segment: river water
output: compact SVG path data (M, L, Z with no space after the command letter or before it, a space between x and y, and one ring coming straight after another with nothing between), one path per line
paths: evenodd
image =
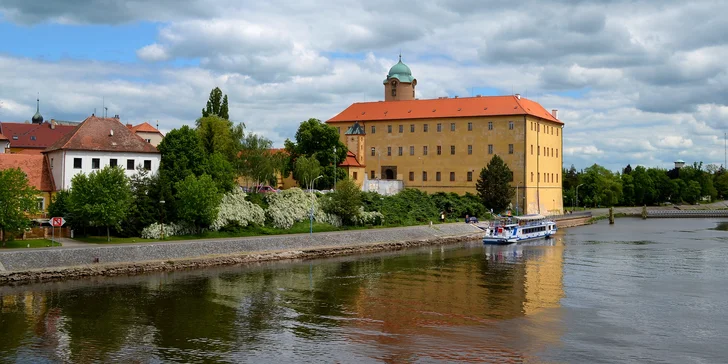
M299 362L499 362L569 362L578 363L621 362L728 363L728 349L725 336L728 331L728 232L720 220L686 219L641 220L620 218L613 227L604 222L595 225L562 230L554 239L509 246L486 246L478 242L314 261L282 262L127 277L103 278L0 288L0 362L239 362L262 363Z

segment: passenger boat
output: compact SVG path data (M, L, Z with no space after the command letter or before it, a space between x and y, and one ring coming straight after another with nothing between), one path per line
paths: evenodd
M555 222L539 214L533 214L523 216L505 217L492 221L485 230L485 235L482 242L489 244L509 244L521 241L543 238L547 238L556 233L557 230Z

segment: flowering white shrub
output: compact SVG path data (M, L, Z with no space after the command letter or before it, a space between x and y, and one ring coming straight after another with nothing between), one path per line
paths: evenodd
M355 224L360 225L377 224L381 224L384 219L384 215L379 212L375 211L371 212L366 212L363 207L359 207L359 214L354 219Z
M224 195L220 204L217 218L210 227L212 230L217 231L231 223L235 223L242 227L247 226L252 223L263 226L265 222L265 212L261 207L246 200L246 193L237 188L232 191Z
M191 235L196 233L195 228L186 225L173 223L165 223L162 228L162 224L157 223L153 223L143 229L141 233L141 237L145 239L161 239L162 230L163 228L164 232L164 237L167 237L177 235Z
M314 210L314 220L320 222L328 223L335 226L341 226L341 220L338 216L326 213L321 209L317 195L305 192L298 188L292 188L273 194L269 194L265 197L269 205L265 215L272 221L272 227L283 229L290 229L294 223L301 221L308 220L312 205Z

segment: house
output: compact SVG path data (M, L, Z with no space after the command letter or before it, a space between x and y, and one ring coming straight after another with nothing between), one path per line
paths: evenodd
M479 172L486 166L494 155L501 157L513 173L511 184L517 191L512 202L513 207L520 206L524 213L558 214L562 212L563 121L558 120L558 110L548 111L538 103L516 94L500 96L444 97L433 99L416 99L417 82L409 67L400 60L392 67L384 80L384 101L354 103L326 122L338 130L341 140L356 157L358 164L366 168L369 179L401 181L405 188L415 188L431 193L437 192L474 193ZM352 131L355 126L359 129L355 135Z
M5 152L9 153L10 143L9 139L6 137L1 133L0 134L0 154L7 153Z
M38 209L41 213L45 212L51 201L51 195L55 190L55 186L52 174L51 174L49 162L45 156L41 154L12 154L6 153L0 155L0 170L18 168L26 174L30 185L36 188L40 193L38 196Z
M128 177L137 173L136 168L141 167L155 174L159 167L161 159L161 154L153 145L147 142L119 121L118 117L108 118L103 118L92 115L83 121L78 127L42 152L48 158L55 185L58 190L66 190L71 188L71 179L78 173L89 173L103 168L107 166L118 166L124 169Z
M44 150L61 138L75 130L77 126L69 125L58 125L53 122L41 122L40 124L28 123L22 123L0 122L0 133L9 141L9 153L40 154ZM4 143L0 140L0 147Z
M143 139L149 143L156 147L160 144L164 136L159 130L151 125L147 122L145 122L132 127L132 124L126 124L127 127Z

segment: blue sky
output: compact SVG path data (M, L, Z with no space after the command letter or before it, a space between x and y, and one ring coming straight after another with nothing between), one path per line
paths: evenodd
M279 146L294 134L299 121L314 117L326 120L354 102L382 100L382 80L400 52L418 80L418 97L521 94L542 104L547 110L559 109L564 128L564 164L583 168L597 162L615 171L627 164L670 167L674 159L723 163L723 134L728 126L728 45L724 36L728 23L721 18L728 4L716 1L637 3L627 0L594 3L523 0L516 3L428 0L403 2L395 9L385 0L345 0L335 3L314 0L253 2L226 0L163 0L102 2L85 0L40 3L26 0L0 0L0 34L4 34L0 60L0 120L21 121L33 116L37 92L41 94L41 111L47 119L79 120L105 103L110 112L129 122L158 121L164 131L195 121L212 87L221 87L231 100L231 118L246 123L249 131L263 134Z

